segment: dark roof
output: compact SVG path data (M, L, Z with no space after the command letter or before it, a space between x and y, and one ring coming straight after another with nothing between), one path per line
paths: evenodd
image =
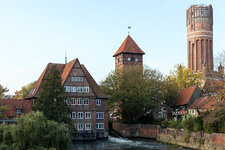
M214 97L210 97L206 96L208 97L202 97L197 99L189 108L190 109L210 109L212 105L214 105L216 102L216 98Z
M15 117L20 115L16 114L16 109L18 108L22 109L22 114L24 114L28 113L32 111L32 101L30 100L14 99L0 99L0 106L8 106L8 108L3 114L3 116L11 117Z
M139 54L143 54L141 55L145 54L139 47L131 37L132 36L128 35L120 47L117 51L113 56L114 57L119 54L124 53L128 53Z
M193 87L186 88L182 90L179 91L179 96L176 98L174 106L176 106L187 105L192 96L194 92L197 87L198 86L191 86Z
M50 63L48 64L35 84L33 90L27 95L25 99L30 99L34 97L37 97L40 90L40 86L42 83L44 78L49 74L50 70L54 64L59 71L62 79L62 85L64 84L74 65L77 61L80 64L78 59L77 58L73 60L66 64L62 64ZM84 65L81 65L81 67L94 93L96 97L101 98L108 98L108 96L104 94L98 85L90 74L87 70Z

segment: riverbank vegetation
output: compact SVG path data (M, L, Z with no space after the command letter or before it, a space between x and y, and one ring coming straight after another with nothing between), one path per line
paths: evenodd
M3 150L57 150L65 150L69 148L71 142L69 129L68 131L65 125L61 124L51 120L49 120L40 112L32 112L28 114L20 116L21 117L16 118L17 124L8 125L4 124L0 124L0 149Z
M116 72L112 72L107 76L105 80L102 81L100 85L102 89L106 94L110 95L109 101L109 105L112 109L116 109L121 117L122 115L122 121L125 123L138 123L142 120L151 120L153 113L157 105L163 103L163 100L169 100L175 98L177 91L172 84L167 81L159 71L151 69L147 67L142 68L138 67L130 67L120 70L116 70Z

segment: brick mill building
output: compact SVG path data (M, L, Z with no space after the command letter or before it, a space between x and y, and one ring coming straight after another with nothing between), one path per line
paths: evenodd
M75 59L70 62L66 64L49 63L37 81L33 89L26 99L29 99L35 101L37 97L44 79L50 71L50 70L54 64L57 68L61 75L62 80L62 84L65 88L68 93L69 100L67 101L70 106L72 112L71 115L72 120L74 120L74 125L78 132L72 139L90 139L103 138L108 137L108 107L107 102L108 96L104 94L84 65L80 64L79 59Z
M129 66L136 66L143 67L143 55L145 54L139 47L131 37L132 36L128 35L122 44L113 56L114 58L115 56L115 70L122 68L125 68Z

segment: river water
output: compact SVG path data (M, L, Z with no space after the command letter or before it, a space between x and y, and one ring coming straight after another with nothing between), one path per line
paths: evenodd
M188 150L188 149L180 147L175 146L173 145L169 145L157 142L153 140L145 139L133 139L117 138L109 136L109 138L104 140L88 141L79 141L73 142L71 149L72 150Z

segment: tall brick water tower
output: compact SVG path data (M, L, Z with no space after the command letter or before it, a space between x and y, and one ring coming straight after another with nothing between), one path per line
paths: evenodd
M187 35L188 53L188 68L197 71L203 71L203 69L208 69L206 70L212 71L214 66L213 63L213 10L212 5L204 6L206 5L192 5L187 9L186 16Z

